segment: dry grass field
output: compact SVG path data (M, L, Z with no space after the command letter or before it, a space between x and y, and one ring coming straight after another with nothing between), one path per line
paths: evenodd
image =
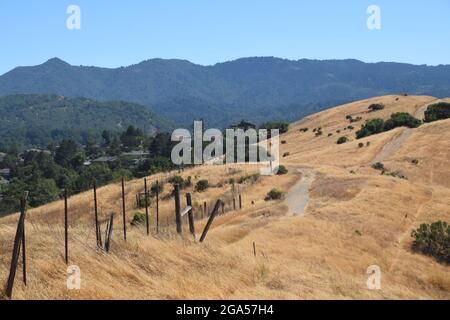
M151 236L146 236L145 227L132 227L129 223L136 211L135 194L143 189L143 180L128 181L126 185L128 240L123 240L121 226L121 184L108 185L98 190L100 216L103 220L113 211L116 215L113 239L110 255L99 251L95 244L92 191L69 198L70 234L70 263L81 268L81 290L66 289L67 267L64 262L63 205L62 200L27 212L28 286L23 286L19 267L13 299L450 299L450 268L427 256L412 252L410 232L421 223L439 220L450 222L450 120L439 121L413 129L400 128L359 140L355 140L355 132L367 118L387 118L394 112L407 112L420 117L426 105L437 101L432 97L402 96L385 96L347 104L308 117L292 125L287 133L281 136L281 163L287 166L289 174L280 176L261 176L257 182L238 183L239 179L259 171L256 165L203 166L183 171L183 177L191 176L194 183L201 179L208 179L212 187L203 193L195 192L192 187L183 191L182 205L185 205L184 192L191 191L197 218L196 222L197 240L207 218L201 218L199 207L206 201L210 209L218 198L223 198L230 209L233 195L242 194L244 208L217 216L204 243L198 243L188 233L185 222L183 237L175 233L173 199L163 197L171 191L167 184L161 202L160 233L155 232L155 204L151 202ZM302 178L297 168L310 168L314 173L314 180L309 191L309 199L304 216L288 216L285 201L263 201L269 189L276 188L287 194ZM18 214L0 219L0 282L5 283L8 275L13 239L18 218ZM371 265L378 265L381 270L381 290L368 290L366 269ZM381 155L386 169L400 171L407 179L382 175L370 165ZM368 113L367 107L373 103L384 103L384 110ZM147 177L150 183L177 173ZM347 136L351 141L339 146L336 142L340 136ZM346 115L362 119L350 124ZM321 128L322 135L316 137L313 128ZM256 257L253 251L253 242L256 247Z

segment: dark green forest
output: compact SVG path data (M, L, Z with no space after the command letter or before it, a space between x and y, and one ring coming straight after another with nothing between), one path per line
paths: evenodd
M141 128L147 134L168 130L173 126L168 122L155 115L149 108L133 103L116 101L102 102L84 98L70 98L54 95L18 94L0 97L0 149L16 144L19 148L32 147L40 147L66 139L70 139L81 144L85 144L89 138L99 139L103 130L108 130L112 132L121 132L131 125Z

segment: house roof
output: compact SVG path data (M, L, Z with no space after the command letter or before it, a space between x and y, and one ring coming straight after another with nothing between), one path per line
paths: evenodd
M104 157L100 157L92 161L95 162L113 162L117 160L118 158L115 156L102 156Z

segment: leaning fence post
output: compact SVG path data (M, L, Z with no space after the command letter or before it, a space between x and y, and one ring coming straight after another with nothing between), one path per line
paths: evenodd
M20 251L20 247L23 240L23 234L25 227L24 228L25 223L26 209L26 203L28 195L28 192L25 192L24 196L21 200L21 211L17 228L15 237L10 269L6 290L6 294L8 298L12 298L12 294L17 267ZM23 257L27 258L25 255Z
M105 251L108 253L110 249L110 247L112 236L113 227L114 213L113 214L112 213L108 222L107 227L105 238Z
M93 185L94 197L94 206L95 222L96 236L97 246L101 247L102 245L100 230L99 224L98 221L98 213L97 196L97 192L96 185L95 181Z
M65 263L68 264L68 195L67 188L65 188L64 191L64 218L65 238Z
M204 229L200 239L200 242L203 242L206 236L213 221L217 213L222 202L219 198L217 201L213 210L211 213L207 223Z
M176 227L177 233L181 234L182 233L181 218L181 212L180 193L180 189L179 184L175 184L174 186L175 198L175 205L176 223Z
M126 221L126 214L125 197L125 186L124 179L123 177L121 181L122 191L122 203L123 221L123 229L124 239L126 242L127 238Z
M221 205L222 210L222 214L226 213L225 212L225 204L223 201Z
M147 184L147 180L145 177L144 182L144 186L145 198L145 202L146 220L146 225L147 235L149 235L149 219L148 202L148 195Z
M156 232L159 233L159 180L157 180L156 183Z
M192 205L192 200L191 195L192 194L188 193L186 195L186 200L187 206L190 206L191 208L188 213L188 217L189 227L190 232L193 236L195 240L195 232L194 217Z

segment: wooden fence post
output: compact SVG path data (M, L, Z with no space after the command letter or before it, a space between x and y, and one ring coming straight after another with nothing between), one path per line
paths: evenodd
M114 214L115 213L111 214L110 218L107 224L107 227L105 237L105 250L108 254L109 252L111 243L113 227Z
M236 210L236 200L237 199L233 198L233 210Z
M207 205L206 200L203 205L203 209L204 215L208 216L207 211Z
M192 200L191 195L192 194L188 193L186 195L186 200L187 206L190 206L191 208L188 213L188 217L189 227L190 232L193 236L195 240L195 233L194 216L192 206Z
M222 214L226 213L225 212L225 204L223 201L221 206L222 208Z
M124 179L123 177L121 181L122 191L122 203L123 221L123 231L124 239L126 242L127 238L126 221L126 213L125 196L125 186Z
M27 265L26 260L27 262L26 255L26 240L25 225L26 219L24 219L22 227L23 228L22 235L22 263L23 281L26 287L27 284Z
M242 197L240 193L239 196L239 208L242 209Z
M253 247L254 255L256 258L256 247L255 242L253 242Z
M68 255L68 195L67 188L65 188L64 191L64 218L65 238L65 262L67 266L69 260Z
M176 227L177 233L181 234L182 233L181 218L181 212L180 193L180 188L179 184L175 184L174 186L175 196L175 205L176 223Z
M159 180L157 180L156 183L156 216L156 232L159 233Z
M200 242L203 242L206 236L213 221L217 213L222 202L219 198L217 201L213 210L211 213L207 223L204 229L200 239Z
M95 181L93 185L94 197L94 208L95 220L96 238L97 246L100 247L102 246L101 234L100 233L100 228L98 220L98 212L97 197L97 193L96 184Z
M147 180L145 177L144 181L144 185L145 199L146 221L146 225L147 235L149 235L149 220L148 203L148 193L147 184Z
M10 298L12 297L14 282L17 269L17 266L20 253L20 249L21 243L23 246L23 252L25 248L23 238L25 228L26 206L27 199L28 195L28 192L26 192L21 200L21 211L17 228L14 243L13 251L12 255L9 275L7 283L6 292L7 297ZM26 281L26 263L24 259L23 263L24 275L25 275L24 282ZM26 259L26 255L24 253L22 257Z

